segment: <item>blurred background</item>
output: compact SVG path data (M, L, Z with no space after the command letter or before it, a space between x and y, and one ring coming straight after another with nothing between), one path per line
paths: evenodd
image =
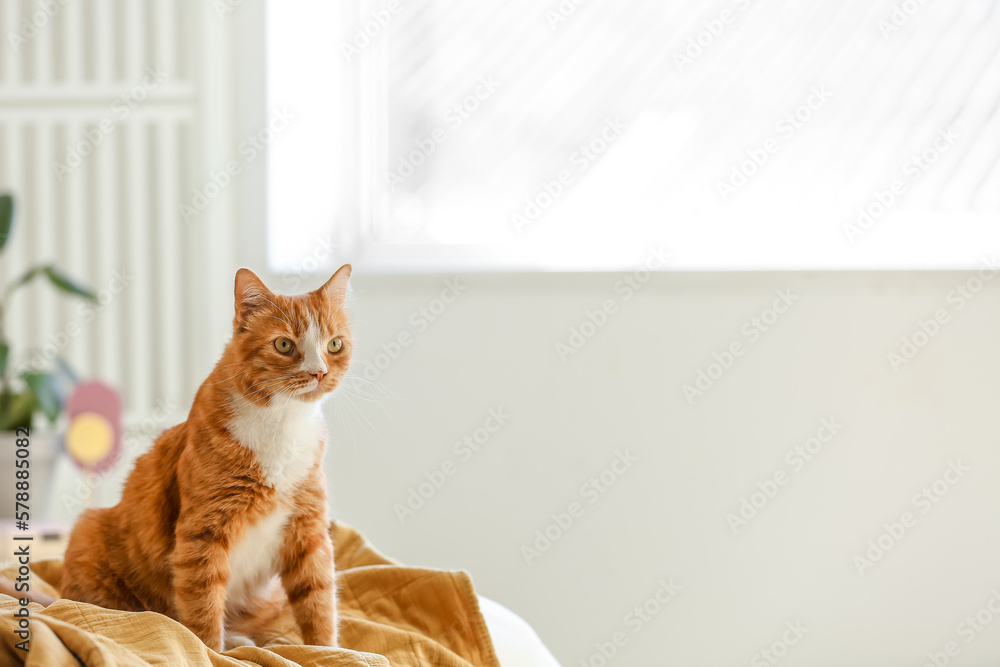
M479 590L525 617L564 665L765 665L995 664L1000 650L1000 456L996 434L1000 269L1000 17L997 2L728 0L724 2L379 0L334 3L249 0L0 0L0 190L14 204L1 260L3 292L3 424L32 419L37 457L52 468L44 519L63 526L87 506L115 504L125 475L160 430L180 421L231 334L233 275L247 265L280 293L313 290L344 262L354 263L355 377L327 403L332 511L401 562L471 571ZM122 448L76 467L59 444L74 422L62 401L84 380L99 380L121 395Z

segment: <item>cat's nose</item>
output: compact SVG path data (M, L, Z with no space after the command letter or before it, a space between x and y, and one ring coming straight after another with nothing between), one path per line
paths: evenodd
M313 374L316 378L318 382L321 382L326 373L322 371L319 371Z

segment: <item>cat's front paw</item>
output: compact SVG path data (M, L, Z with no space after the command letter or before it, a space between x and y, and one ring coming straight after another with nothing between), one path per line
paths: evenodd
M256 646L255 641L244 635L227 631L224 636L224 650L227 651L243 646Z
M308 633L303 638L303 645L323 646L335 648L339 648L337 632L331 633L322 633L316 634Z

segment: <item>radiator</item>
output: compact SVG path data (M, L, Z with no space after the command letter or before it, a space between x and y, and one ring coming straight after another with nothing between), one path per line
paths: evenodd
M8 307L6 326L16 368L52 365L55 356L63 357L82 377L104 379L121 390L130 416L142 416L166 401L187 411L191 396L224 342L226 316L208 296L231 295L230 244L235 238L231 203L222 197L194 221L185 221L178 211L212 167L214 144L204 138L220 126L228 105L224 90L204 90L197 81L207 58L216 58L226 44L225 22L208 3L191 0L55 0L40 2L0 1L0 191L15 195L15 230L2 256L2 279L10 281L36 262L53 262L98 293L101 301L93 305L62 295L40 280L15 295Z

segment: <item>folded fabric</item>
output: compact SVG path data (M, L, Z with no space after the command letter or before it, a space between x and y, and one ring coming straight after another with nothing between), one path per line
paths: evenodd
M340 648L304 646L287 604L279 616L267 620L270 638L263 647L244 646L219 654L207 648L194 634L176 621L154 612L124 612L61 599L46 607L31 603L30 652L15 649L17 626L13 616L19 602L0 593L0 663L46 667L179 665L289 667L308 665L347 667L500 667L469 576L465 573L402 566L378 552L354 528L335 522L331 525L340 589ZM32 563L31 589L58 597L63 562L50 560ZM12 579L12 569L2 574Z

